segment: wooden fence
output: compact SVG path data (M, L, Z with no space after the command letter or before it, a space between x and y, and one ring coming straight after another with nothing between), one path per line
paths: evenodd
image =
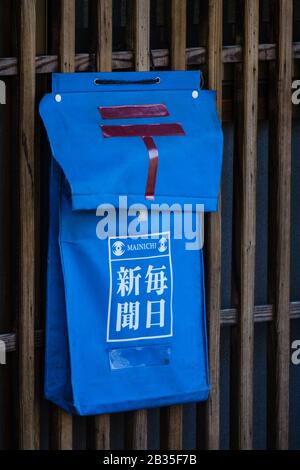
M10 282L17 284L18 298L18 315L12 331L0 336L5 341L8 353L17 354L18 382L18 396L13 398L18 404L18 436L20 448L40 449L42 387L40 383L43 352L43 321L40 317L40 254L44 252L40 245L40 157L41 126L37 114L36 100L48 86L47 75L55 71L67 72L74 71L147 70L151 67L175 69L204 68L206 87L217 90L218 108L223 120L233 120L235 133L234 153L233 282L232 309L221 310L221 240L222 210L208 216L206 222L207 306L211 392L208 403L198 405L196 423L199 440L205 438L205 448L216 449L220 446L220 332L222 325L232 325L230 436L231 448L250 449L253 444L253 372L254 322L268 322L268 447L284 449L288 447L289 411L289 332L291 319L300 318L300 302L290 302L290 228L291 132L292 114L291 91L293 59L300 59L300 43L292 43L293 5L292 0L270 0L273 18L269 44L259 44L260 0L237 0L238 17L235 45L222 47L223 0L210 0L199 4L205 8L205 20L198 28L208 32L205 46L190 48L186 47L187 27L186 0L172 0L168 1L170 41L169 49L150 50L150 0L128 0L131 21L127 28L128 51L112 51L112 0L90 0L96 49L75 55L75 0L50 1L51 7L56 9L54 21L46 20L52 29L52 44L44 55L36 55L37 28L43 27L36 22L37 0L17 0L13 2L5 1L9 23L16 25L16 56L0 57L0 79L16 77L11 89L17 91L18 100L9 98L13 122L18 123L18 148L11 142L6 158L16 150L18 156L19 200L18 225L19 233L18 280L14 274L9 275ZM269 305L254 305L256 229L257 122L262 116L270 118L269 187ZM183 419L182 405L161 409L160 416L161 447L165 449L182 449ZM51 448L56 449L73 449L73 418L51 405ZM126 447L136 449L147 449L147 409L126 414ZM109 449L111 440L110 426L111 417L106 415L86 419L90 448ZM224 63L234 66L234 95L232 99L222 99L222 78ZM258 73L261 62L267 64L269 71L269 96L258 97Z

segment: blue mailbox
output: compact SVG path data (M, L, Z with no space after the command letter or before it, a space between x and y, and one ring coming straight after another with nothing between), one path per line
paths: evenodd
M69 412L87 415L161 406L207 399L209 391L205 306L203 257L200 233L202 229L201 211L217 211L222 159L222 131L217 113L214 92L200 89L200 74L193 72L150 72L53 74L52 93L45 96L40 103L40 113L46 128L53 156L51 170L47 302L45 385L46 397Z

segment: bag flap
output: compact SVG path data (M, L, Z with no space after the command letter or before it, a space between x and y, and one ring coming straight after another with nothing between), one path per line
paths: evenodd
M200 89L200 72L157 72L132 72L53 74L53 91L41 100L40 113L47 131L53 155L62 169L70 186L73 209L94 209L100 204L118 204L119 196L128 196L128 203L142 203L148 206L152 203L203 203L205 210L216 210L220 182L223 140L221 127L216 108L215 92Z

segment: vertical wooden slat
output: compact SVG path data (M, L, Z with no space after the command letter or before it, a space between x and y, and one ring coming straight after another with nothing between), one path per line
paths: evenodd
M73 72L75 65L75 0L61 0L60 21L59 48L59 56L60 72ZM56 449L61 450L68 450L72 449L73 442L72 433L73 428L72 423L72 416L68 414L60 408L55 407L54 410L53 422L54 427L53 432L53 444Z
M74 72L75 68L75 0L61 0L60 23L59 63L61 72Z
M52 421L51 434L51 447L55 450L72 450L73 441L72 434L73 429L72 424L72 416L68 414L63 410L53 405Z
M110 450L110 415L105 414L103 415L96 416L93 418L92 431L93 434L92 439L92 448L96 450Z
M186 0L171 0L171 66L173 70L186 70L186 22L187 18L186 11ZM183 417L183 407L180 405L175 405L162 410L161 415L161 444L162 448L167 449L178 450L182 449Z
M186 12L186 0L171 0L171 65L173 70L185 70L186 66L186 21L187 17Z
M133 16L134 20L133 27L133 44L135 63L135 69L138 71L145 71L149 70L150 62L150 0L134 0L133 3L134 12ZM127 434L126 445L130 448L137 450L147 449L148 437L147 414L147 410L138 410L127 415Z
M183 407L180 405L176 405L161 409L161 448L165 450L182 450L183 424Z
M270 276L269 281L270 299L274 307L274 319L269 328L268 355L268 448L288 449L289 431L289 337L290 331L289 308L290 286L290 252L291 194L291 122L292 116L291 93L292 71L292 38L293 2L289 0L278 0L276 4L277 61L275 71L275 106L270 118L270 150L269 154L270 176L270 207L269 230L270 238L269 255Z
M207 284L206 286L209 350L210 380L211 389L205 412L206 420L206 448L211 449L219 449L220 419L220 392L219 388L220 376L220 319L221 297L221 196L220 194L218 212L209 215L207 221L207 238L206 242L207 256L206 263L207 269L206 274ZM222 116L222 25L223 21L222 10L222 0L209 1L208 22L208 73L209 77L208 82L209 88L217 91L217 104L219 115Z
M150 0L134 0L134 45L135 69L138 71L145 71L149 70L150 64Z
M112 68L112 0L97 0L97 28L96 67L97 71L109 72ZM94 426L93 447L97 450L106 450L110 449L110 415L101 415L94 418Z
M236 357L236 370L233 371L235 379L233 383L235 399L232 404L236 409L234 413L235 421L232 430L232 446L242 449L252 449L253 408L253 347L254 325L253 315L254 303L255 275L256 214L256 205L257 121L258 84L259 0L244 0L244 36L243 59L243 110L241 124L241 128L237 130L240 134L241 144L241 155L236 154L235 192L234 196L237 210L234 217L236 226L235 236L234 240L236 257L235 261L236 273L236 283L238 307L238 323L235 334L236 347L233 353Z
M41 309L43 309L45 297L45 291L43 283L44 277L43 273L45 256L44 250L44 245L42 241L43 235L43 224L41 224L41 213L42 197L41 176L44 159L41 150L41 142L42 136L41 132L42 124L41 120L37 119L35 125L35 202L36 206L35 221L36 240L35 255L35 267L36 271L35 282L35 296L36 300L35 323L35 329L40 330L44 328L44 317L41 313ZM44 394L44 355L42 350L36 350L35 355L35 377L36 411L35 415L36 443L36 449L39 445L40 435L40 431L43 424L43 419L41 407L42 401ZM48 34L47 21L47 5L45 0L41 2L36 2L36 55L47 53L47 38ZM47 76L36 76L36 103L39 103L42 96L47 90Z
M96 59L96 67L97 71L111 71L112 65L112 0L97 0L97 36Z
M255 273L256 220L256 178L257 156L257 118L258 96L258 54L259 32L259 0L245 0L245 13L244 26L245 30L244 49L244 99L242 174L242 203L240 281L239 285L240 291L240 320L238 325L239 339L239 400L238 404L239 414L238 438L239 442L239 448L244 449L252 448L253 406L253 347L254 325L253 317L254 305Z
M35 72L36 30L36 10L35 0L19 0L20 13L19 82L19 96L20 100L19 117L19 140L20 204L20 297L18 331L19 363L19 444L21 449L34 449L36 443L35 434L35 408L34 339L35 295L35 167L34 149L35 105Z
M126 448L137 450L142 450L147 449L148 439L148 421L147 410L138 410L133 412L127 413L126 420Z

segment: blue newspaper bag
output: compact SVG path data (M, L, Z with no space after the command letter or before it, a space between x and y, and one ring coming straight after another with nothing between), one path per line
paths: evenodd
M209 394L203 258L202 249L187 248L187 240L175 234L182 207L199 230L202 221L197 208L203 205L205 211L217 211L222 159L222 132L216 109L215 92L200 89L200 73L193 72L130 72L63 74L53 74L52 92L44 97L40 104L40 113L46 128L52 152L50 187L45 374L45 396L66 411L83 415L107 413L205 400ZM167 215L168 225L162 220Z

